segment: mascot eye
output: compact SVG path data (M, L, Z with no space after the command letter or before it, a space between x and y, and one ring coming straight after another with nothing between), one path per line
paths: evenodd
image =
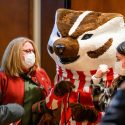
M59 32L57 32L57 36L60 37L61 36Z
M85 34L82 38L81 40L83 40L91 38L93 34Z

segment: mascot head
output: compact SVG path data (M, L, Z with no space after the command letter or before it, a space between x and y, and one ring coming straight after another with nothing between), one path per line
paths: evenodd
M70 69L77 71L88 71L97 69L97 67L101 64L106 64L110 67L114 68L115 63L116 59L116 55L115 54L117 45L125 40L125 35L124 18L121 14L115 13L106 13L90 11L77 11L66 9L59 9L56 11L55 22L54 27L49 40L48 45L48 51L50 55L54 60L57 63L55 64L65 68Z

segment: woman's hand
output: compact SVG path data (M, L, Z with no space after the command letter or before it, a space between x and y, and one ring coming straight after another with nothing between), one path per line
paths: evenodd
M107 65L106 64L103 64L99 65L99 66L94 76L97 78L100 78L104 76L109 70Z

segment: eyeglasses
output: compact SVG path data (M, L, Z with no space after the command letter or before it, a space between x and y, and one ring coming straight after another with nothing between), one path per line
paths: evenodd
M27 49L29 50L21 50L26 53L30 53L33 52L34 54L34 50L33 50Z

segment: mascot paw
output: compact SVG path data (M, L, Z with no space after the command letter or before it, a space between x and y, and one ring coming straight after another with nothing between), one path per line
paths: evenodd
M54 90L54 94L57 96L63 96L68 93L72 91L73 87L74 88L76 87L73 85L74 84L69 81L60 81L60 82L56 84Z
M88 121L91 122L96 122L98 117L98 112L95 110L96 109L89 106L83 106L82 104L78 103L70 103L69 106L71 107L72 115L72 119L78 122Z

